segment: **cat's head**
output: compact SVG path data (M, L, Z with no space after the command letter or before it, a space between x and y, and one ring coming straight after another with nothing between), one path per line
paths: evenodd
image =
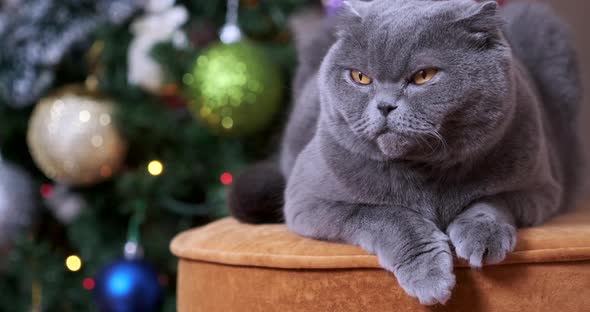
M319 75L323 125L334 134L342 145L356 153L361 153L373 159L390 160L443 161L451 159L458 161L480 151L497 139L510 118L513 106L508 99L511 93L511 51L500 30L502 20L497 15L497 4L493 2L478 3L472 0L386 0L360 1L346 1L337 20L338 39L324 59Z

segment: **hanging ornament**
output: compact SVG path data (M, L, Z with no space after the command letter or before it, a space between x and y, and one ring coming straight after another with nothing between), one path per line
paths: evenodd
M28 174L19 168L6 162L0 158L0 250L6 248L18 235L21 231L29 226L32 222L34 214L35 203L35 193L33 190L32 181Z
M134 312L138 311L147 312L158 311L162 301L162 291L157 274L151 266L146 262L140 259L119 259L109 264L102 269L96 277L95 294L95 299L101 312Z
M56 219L65 224L69 224L77 218L83 210L87 207L87 203L81 195L72 191L69 187L60 184L54 185L44 184L41 189L42 196L45 200L46 204Z
M139 243L140 239L140 227L145 218L145 203L139 201L136 206L136 210L129 223L127 242L124 247L124 257L105 266L97 276L94 290L95 300L101 312L152 312L159 311L163 297L162 290L157 272L143 259L143 251Z
M275 114L279 109L283 86L278 68L264 56L264 52L252 43L245 41L234 43L216 45L210 48L198 57L191 74L185 75L184 80L190 87L190 95L189 106L193 114L215 132L239 135L246 135L265 128L272 120Z
M283 85L279 68L273 64L263 50L251 42L242 39L242 34L237 23L238 0L228 0L228 6L227 21L220 34L221 43L211 47L198 56L191 72L186 74L183 78L184 83L189 87L189 107L196 118L202 121L213 131L219 133L238 135L247 135L265 128L272 120L279 107L282 96Z
M37 166L50 178L63 184L80 186L95 184L107 179L117 172L121 166L126 152L126 144L114 125L113 114L113 105L109 100L99 97L92 92L77 86L69 86L52 95L41 100L34 109L29 124L27 139L30 152Z
M174 0L147 0L145 8L146 14L135 21L131 26L131 32L135 35L130 45L128 55L128 80L130 84L139 86L146 90L155 94L159 94L164 85L164 71L161 65L152 58L151 51L156 44L167 41L171 41L177 46L181 47L187 44L188 40L183 32L178 29L188 20L188 11L182 6L174 6Z
M158 311L162 301L162 291L157 274L151 266L146 262L140 259L119 259L105 266L99 273L96 278L96 284L94 289L96 302L101 312L134 312L138 311L147 312Z

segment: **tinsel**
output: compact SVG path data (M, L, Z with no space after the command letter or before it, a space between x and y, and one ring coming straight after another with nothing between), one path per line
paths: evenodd
M89 35L101 25L108 23L118 24L123 22L139 8L141 0L29 0L21 3L12 3L5 6L0 16L0 41L2 45L0 52L0 96L8 106L20 108L33 104L51 85L55 77L55 69L70 50L75 45L89 39Z

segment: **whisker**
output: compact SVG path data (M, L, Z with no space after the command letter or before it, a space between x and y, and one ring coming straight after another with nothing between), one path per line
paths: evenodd
M430 154L428 155L429 157L436 153L436 149L432 146L428 140L419 135L416 137L418 138L428 146L430 150Z
M438 147L442 148L444 154L447 154L448 150L448 145L446 141L443 137L437 130L433 129L432 131L427 132L428 135L434 138L440 143Z

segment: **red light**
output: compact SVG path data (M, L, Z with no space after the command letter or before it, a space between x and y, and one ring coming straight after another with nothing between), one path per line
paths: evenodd
M167 275L163 274L160 274L158 278L160 285L164 287L167 287L169 283L169 279Z
M85 278L83 281L83 286L86 290L90 290L94 289L95 285L95 283L94 279L90 278Z
M221 175L220 180L222 184L227 185L231 184L233 180L233 177L231 173L226 172Z
M48 199L48 198L52 197L53 193L53 185L49 184L42 184L40 192L41 194L44 199Z

